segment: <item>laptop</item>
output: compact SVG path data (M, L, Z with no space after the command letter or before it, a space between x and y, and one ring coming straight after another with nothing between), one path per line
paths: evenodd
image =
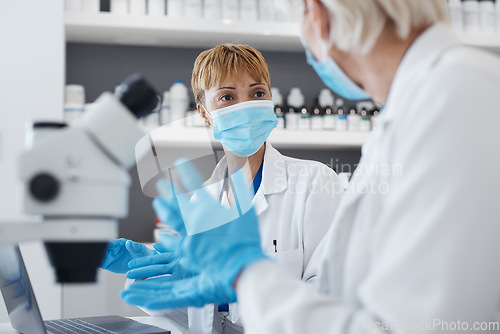
M43 321L41 315L27 272L25 265L18 246L4 246L0 247L0 288L9 316L13 328L22 333L33 334L92 333L104 333L109 334L113 333L126 334L149 334L158 333L169 334L172 332L157 327L145 324L120 316L107 316L80 318L52 320L53 321Z

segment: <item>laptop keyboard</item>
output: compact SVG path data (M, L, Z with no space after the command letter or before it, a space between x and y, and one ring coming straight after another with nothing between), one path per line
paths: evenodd
M61 320L45 321L44 323L47 331L51 333L58 334L65 334L72 333L83 334L96 333L109 334L116 333L106 329L87 322L83 321L79 319L59 319Z

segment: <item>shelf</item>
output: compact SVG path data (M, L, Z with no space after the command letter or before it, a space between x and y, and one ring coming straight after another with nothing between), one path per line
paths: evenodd
M153 17L144 16L118 15L105 12L96 14L87 13L83 14L66 13L65 19L66 35L66 41L71 42L151 46L165 46L199 48L208 48L226 42L247 43L261 50L274 51L303 51L299 38L299 28L296 23L264 22L248 22L225 20L206 20L183 18Z
M348 132L326 131L295 131L279 129L275 129L271 134L268 141L277 148L296 149L317 149L350 148L359 148L365 143L371 132ZM193 148L197 148L209 146L209 133L205 128L187 127L169 127L165 126L160 128L144 127L145 131L150 133L155 144L174 147Z
M479 34L460 34L460 38L463 43L467 45L472 46L496 50L500 50L500 34L491 35Z
M124 15L118 15L107 12L102 12L97 14L87 13L80 14L66 13L65 19L66 33L66 41L71 42L125 45L154 46L164 46L198 48L208 48L224 42L246 43L265 51L277 51L304 52L299 37L299 25L292 22L249 22L241 21L159 17ZM500 50L500 34L491 35L479 34L459 34L463 44L495 50Z

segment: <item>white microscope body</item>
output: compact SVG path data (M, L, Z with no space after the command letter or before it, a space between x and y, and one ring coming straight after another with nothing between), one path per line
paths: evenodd
M143 131L138 127L136 119L152 111L158 104L158 95L140 75L130 76L122 85L121 93L116 97L110 93L104 93L95 101L95 107L85 115L80 126L66 127L62 124L46 123L35 123L28 135L28 147L19 160L19 173L23 186L23 212L34 215L38 218L30 222L0 222L0 244L11 244L27 240L40 239L44 240L48 254L55 269L59 282L80 282L95 281L95 273L104 253L108 241L117 237L117 219L128 215L128 196L131 180L127 170L135 164L135 145L144 135Z

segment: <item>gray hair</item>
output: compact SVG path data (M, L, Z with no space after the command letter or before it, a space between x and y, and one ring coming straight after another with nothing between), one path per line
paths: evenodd
M320 0L329 9L331 20L330 42L334 44L343 51L354 51L365 55L372 49L386 23L393 23L398 37L403 40L408 38L413 29L426 27L439 22L449 23L450 18L446 0Z

